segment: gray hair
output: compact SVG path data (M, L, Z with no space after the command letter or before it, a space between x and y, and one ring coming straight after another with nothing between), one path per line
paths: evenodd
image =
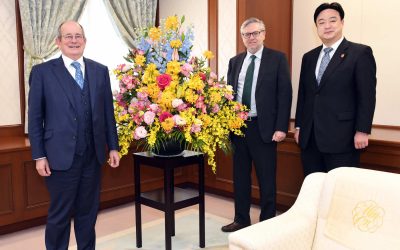
M75 22L75 21L71 20L65 20L67 21L63 21L59 26L57 30L57 38L60 39L62 35L61 30L61 28L65 23L73 21L71 22ZM77 22L76 23L79 25L82 31L82 34L85 39L85 32L83 26Z
M263 21L257 18L253 17L252 17L250 18L249 18L243 22L240 29L241 33L243 33L244 28L245 28L249 25L253 23L258 23L261 28L261 30L264 30L265 32L265 25Z

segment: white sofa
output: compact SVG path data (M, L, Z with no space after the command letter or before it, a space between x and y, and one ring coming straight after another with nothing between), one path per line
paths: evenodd
M308 250L314 249L319 250L335 250L354 249L367 250L371 249L390 250L400 249L400 175L392 173L356 168L343 167L332 170L328 173L314 173L306 177L304 181L298 197L294 205L286 212L276 217L234 232L229 235L229 249L234 250L240 249L253 250L267 249Z

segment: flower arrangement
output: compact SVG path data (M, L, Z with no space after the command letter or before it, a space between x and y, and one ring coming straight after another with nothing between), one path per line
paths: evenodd
M245 126L244 122L247 118L247 108L234 100L232 87L222 80L218 80L216 75L206 65L206 60L212 59L213 55L211 51L204 52L201 58L191 56L192 43L194 38L192 27L183 27L184 17L170 16L158 27L151 27L137 30L136 48L131 51L125 58L128 62L120 65L113 71L119 81L120 92L114 93L115 101L115 114L119 139L121 156L126 155L133 140L137 142L148 150L160 149L168 140L174 140L184 145L185 149L200 151L208 155L208 164L216 171L215 153L218 147L226 152L230 147L229 134L243 135L240 129Z

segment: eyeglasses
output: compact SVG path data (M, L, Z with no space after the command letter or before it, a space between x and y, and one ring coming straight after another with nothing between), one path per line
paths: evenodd
M255 39L256 38L261 34L259 33L264 32L264 30L258 30L260 31L256 31L247 33L242 33L242 35L245 39L249 39L252 35Z
M84 39L84 36L82 34L78 34L72 35L73 34L69 34L61 36L66 40L68 41L72 41L75 37L75 41L76 40L80 41Z

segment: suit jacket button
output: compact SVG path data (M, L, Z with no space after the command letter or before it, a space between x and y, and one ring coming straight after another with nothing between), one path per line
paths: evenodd
M76 140L76 136L73 136L72 139L75 140Z

